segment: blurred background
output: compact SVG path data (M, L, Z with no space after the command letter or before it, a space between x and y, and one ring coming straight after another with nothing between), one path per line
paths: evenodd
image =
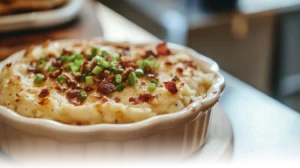
M160 38L175 43L187 45L201 53L212 58L218 62L221 68L254 87L296 110L300 112L300 21L300 0L122 0L118 1L104 0L98 0L151 33Z
M159 38L171 42L186 45L217 61L222 69L254 87L294 109L300 112L300 4L300 0L97 0ZM96 14L90 9L92 5L89 0L0 0L0 30L5 31L0 34L0 59L4 59L5 57L29 44L42 41L48 38L55 39L92 37L101 35L101 29L96 18L89 17ZM38 15L22 15L26 22L20 22L21 18L8 20L9 15L16 15L22 13L52 9L57 9L56 12L51 12ZM17 29L31 24L37 27L36 23L31 19L35 17L41 27L50 26L46 29L15 32L7 32L13 29ZM62 26L56 28L50 27L63 22ZM80 17L72 19L78 12ZM84 8L79 13L79 7ZM16 24L11 23L20 19ZM85 3L77 3L80 1Z

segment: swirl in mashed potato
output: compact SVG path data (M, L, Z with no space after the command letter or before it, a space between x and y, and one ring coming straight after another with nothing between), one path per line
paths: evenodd
M130 123L140 121L157 115L173 113L181 110L197 99L202 99L212 84L214 74L202 72L199 66L194 65L187 52L178 50L174 51L169 49L166 43L155 45L140 46L125 44L116 44L100 42L84 42L71 44L67 46L61 46L56 43L51 43L47 42L41 47L33 47L28 48L24 56L17 60L3 66L0 78L0 104L9 108L26 117L39 118L44 118L57 121L62 123L78 125L86 125L102 123Z

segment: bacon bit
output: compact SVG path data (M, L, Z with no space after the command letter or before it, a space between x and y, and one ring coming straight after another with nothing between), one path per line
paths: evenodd
M123 80L128 78L129 74L133 71L134 71L134 68L130 67L128 68L126 68L124 72L122 74L122 78Z
M167 61L166 60L165 65L169 66L173 65L173 63L169 61Z
M76 105L80 105L84 102L79 98L78 99L78 95L82 90L80 89L73 89L75 90L68 91L67 94L66 93L68 99L72 104Z
M137 66L136 63L132 58L128 56L125 56L120 58L120 63L119 64L125 69L130 67L134 68L138 68L138 64Z
M154 68L148 67L147 72L149 74L154 74L152 75L157 76L157 74L158 74Z
M50 99L46 98L44 98L37 104L44 105L49 104L50 103Z
M98 75L98 79L102 80L106 79L110 81L112 80L113 76L110 71L106 70L105 70Z
M20 99L16 99L15 102L20 102Z
M152 56L156 57L157 55L151 50L147 50L143 56L141 57L144 59L146 59L152 55Z
M52 41L48 39L48 40L45 41L42 45L43 48L47 48L50 44L51 42Z
M6 66L8 68L10 68L12 64L13 63L7 63Z
M97 91L103 94L109 94L114 92L115 91L115 87L113 83L110 81L106 79L105 79L101 81L98 86Z
M68 87L72 87L72 88L76 86L77 86L78 83L74 80L69 78L68 76L64 76L68 79L67 80L66 82Z
M157 97L154 95L149 94L151 93L144 93L146 94L138 95L140 96L136 98L132 97L129 98L129 102L130 102L136 105L137 104L145 102L148 103L150 102L155 98Z
M171 80L173 81L165 82L164 82L166 89L173 94L176 94L178 91L176 87L176 85L175 81Z
M105 103L109 101L110 100L106 97L102 97L101 101L103 102L101 103Z
M17 80L21 81L19 80L21 80L21 76L17 75L16 76Z
M17 97L21 97L20 96L17 92L16 95Z
M55 89L60 92L64 92L68 89L66 87L62 87L57 85L56 87L55 85Z
M86 59L87 59L87 55L88 56L83 50L80 54Z
M63 47L62 54L64 55L68 55L72 54L72 52L64 48Z
M49 77L55 79L56 78L62 73L63 69L61 68L58 69L53 72L49 72Z
M196 69L198 68L194 65L192 60L186 60L182 61L182 63L189 67L194 68L192 69Z
M34 45L32 45L28 47L25 52L24 57L25 57L29 54L34 50L36 46Z
M47 88L43 88L45 89L42 89L38 96L42 98L47 97L50 93L49 94L49 89Z
M103 58L107 61L111 60L110 59L110 55L109 57L108 55Z
M53 53L49 53L48 56L50 58L56 58L58 56L56 54L52 52Z
M180 83L180 86L181 88L184 87L185 84L184 83Z
M56 60L52 62L52 66L56 67L60 67L64 64L60 61L62 60L57 59Z
M183 73L183 69L179 67L175 70L179 73L182 74Z
M168 55L172 53L170 51L167 47L167 46L166 42L164 42L158 45L157 46L156 48L158 55Z
M36 74L38 73L42 73L43 72L43 68L36 68L37 62L36 60L32 61L31 61L27 67L27 71L32 72Z
M120 98L116 97L113 99L113 100L118 103L119 101L120 103Z

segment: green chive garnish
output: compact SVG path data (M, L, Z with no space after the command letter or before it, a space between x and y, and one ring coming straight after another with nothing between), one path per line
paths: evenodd
M94 81L92 76L88 76L84 78L86 79L85 80L88 85L94 84Z
M43 74L37 74L33 82L36 84L39 84L43 82L44 78L45 78Z
M60 57L60 59L63 63L68 62L70 62L72 60L70 59L71 57L67 55L64 55Z
M78 95L78 98L82 100L85 100L87 97L87 93L85 91L81 91Z
M133 85L137 83L137 78L135 72L131 72L129 75L128 79L128 83L129 85Z
M156 88L156 84L154 83L149 83L148 86L148 91L153 92Z
M66 82L66 78L63 76L61 75L57 77L57 79L58 83L62 84Z
M127 86L123 83L116 86L116 91L123 91L126 87Z
M71 64L70 67L71 71L74 72L79 72L80 68L81 67L74 64Z
M141 69L136 69L135 72L136 76L139 77L143 76L144 74L143 70Z
M83 65L84 61L83 59L77 59L74 61L74 65L81 66Z
M120 55L118 54L113 54L115 55L111 55L110 60L111 61L119 61L120 57Z
M114 69L114 73L118 74L122 74L125 70L123 68L119 68L115 70Z
M96 60L96 64L103 68L108 68L109 65L107 61L106 61L101 57L97 57Z
M109 53L108 52L104 50L103 52L102 50L101 56L104 57L109 55Z
M120 84L122 81L122 76L120 74L116 74L118 75L115 75L115 80L116 84Z
M97 55L101 55L101 53L102 53L100 49L95 47L92 47L92 57L96 56Z
M57 70L57 68L52 66L50 66L47 71L49 72L53 72Z
M157 85L158 83L158 81L154 79L153 79L149 82L154 83Z
M95 66L93 70L92 69L92 73L96 75L100 74L103 70L104 69L98 66Z

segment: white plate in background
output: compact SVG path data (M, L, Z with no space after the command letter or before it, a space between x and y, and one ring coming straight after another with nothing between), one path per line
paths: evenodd
M0 16L0 32L8 32L12 31L30 29L47 27L62 24L71 20L76 17L80 10L83 4L84 0L71 0L64 6L53 10L43 11L33 12L21 14L10 15L4 16Z

